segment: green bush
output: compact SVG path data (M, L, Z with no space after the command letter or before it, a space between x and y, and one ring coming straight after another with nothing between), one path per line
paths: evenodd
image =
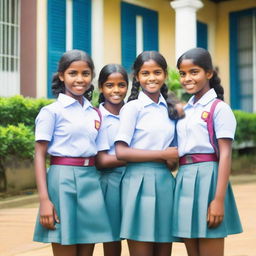
M54 100L44 99L25 98L19 95L16 96L10 97L11 98L0 97L0 115L1 125L3 126L7 126L11 124L14 125L19 125L17 124L22 123L25 125L32 126L33 128L35 118L39 112L42 107L51 103Z
M179 73L177 69L175 69L168 67L168 73L167 77L166 84L169 90L173 92L179 100L186 102L188 101L188 99L192 96L185 92L185 91L182 86L180 82L180 77Z
M237 110L234 111L234 112L237 122L237 126L235 140L238 143L248 142L252 142L255 146L256 144L256 113L250 113Z
M6 126L8 127L4 127L0 126L0 159L2 163L6 160L7 156L14 155L18 158L23 159L33 159L34 151L34 134L33 130L29 127L24 125L25 124L18 124L17 126L11 125Z

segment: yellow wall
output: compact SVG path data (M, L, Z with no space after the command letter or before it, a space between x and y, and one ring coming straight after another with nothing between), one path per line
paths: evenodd
M104 52L104 65L110 63L121 63L121 19L120 0L114 0L108 1L105 0L104 3L104 43L103 41L105 51Z
M175 34L174 27L175 23L175 14L174 10L170 7L169 1L163 0L126 0L125 2L151 9L157 11L159 15L159 50L164 56L169 64L169 65L174 66L175 64L175 50L174 46ZM116 62L121 62L121 19L120 12L121 0L113 0L109 1L104 1L104 47L105 51L104 56L104 64Z

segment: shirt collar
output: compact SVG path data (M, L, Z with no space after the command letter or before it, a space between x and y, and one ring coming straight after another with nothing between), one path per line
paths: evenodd
M162 95L161 93L160 95L158 103L155 102L151 99L142 91L140 91L138 98L143 104L145 106L152 105L150 104L155 104L159 105L162 104L166 106L167 106L167 104L163 96Z
M77 102L77 103L81 104L78 101L71 97L65 94L61 93L60 93L57 99L64 107L67 107ZM83 98L84 102L83 109L87 109L88 107L92 107L91 103L84 97Z
M103 104L105 103L100 103L99 108L99 109L102 114L102 116L112 116L118 118L119 118L119 115L115 115L110 112L105 108Z
M194 100L195 96L192 96L189 100L186 106L185 107L185 108L191 106L193 106L199 104L203 106L207 105L210 102L214 99L217 98L217 95L214 89L213 88L208 91L194 104Z

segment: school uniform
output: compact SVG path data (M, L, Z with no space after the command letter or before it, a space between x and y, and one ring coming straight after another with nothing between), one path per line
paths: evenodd
M217 184L218 170L218 162L214 160L193 163L192 158L196 154L206 154L215 157L214 149L210 142L206 123L203 117L203 113L209 112L212 104L215 100L217 96L214 89L210 89L207 93L203 95L201 99L194 104L194 95L184 108L185 112L185 118L178 121L177 126L179 158L188 159L188 163L184 164L180 164L180 168L176 177L176 183L174 199L173 230L173 235L184 238L222 238L228 235L242 232L242 229L235 201L230 183L228 185L225 198L225 206L224 218L221 224L215 228L208 228L207 221L207 213L209 204L214 198ZM234 139L236 124L235 118L229 105L224 102L219 102L214 111L213 120L214 128L217 139L222 138L227 138Z
M125 170L125 166L121 167L100 169L101 179L101 183L105 201L107 210L109 215L110 222L113 234L113 241L120 241L121 210L121 182L123 174ZM99 107L99 109L102 115L103 123L100 130L98 135L97 142L98 151L107 151L107 153L111 155L115 155L114 140L118 130L119 126L119 115L115 115L111 113L104 107L102 102Z
M171 242L176 240L172 235L171 229L173 198L173 192L175 183L174 178L165 163L155 162L139 162L134 163L130 162L127 166L122 182L122 215L121 230L120 234L121 238L139 241L156 242ZM115 141L122 141L126 143L132 148L147 150L164 150L170 145L174 137L175 124L168 116L167 105L165 100L161 94L158 103L153 102L144 92L140 92L137 100L131 101L125 104L120 113L120 126Z
M42 108L36 119L35 141L49 141L48 154L51 155L51 164L47 174L47 182L49 197L57 212L60 222L55 224L56 230L49 230L43 227L39 222L39 215L36 224L34 236L34 241L57 243L64 245L87 243L107 242L113 240L100 183L100 175L92 163L97 152L96 139L100 122L100 117L89 101L84 98L84 102L83 106L76 100L64 94L59 94L57 101L49 105ZM84 163L80 166L75 165L63 164L59 164L58 161L63 161L64 157L70 161L82 159Z

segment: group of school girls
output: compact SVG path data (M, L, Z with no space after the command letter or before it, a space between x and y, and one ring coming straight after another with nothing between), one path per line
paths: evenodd
M121 65L109 64L103 67L98 76L99 98L99 108L94 108L90 102L93 92L94 65L90 56L85 52L78 50L72 50L64 53L59 62L57 71L52 80L52 92L58 98L55 102L42 108L36 119L35 140L35 167L40 206L33 240L52 244L53 255L92 256L95 243L104 243L104 256L121 256L121 240L127 240L130 256L171 256L172 242L184 242L189 256L224 256L224 238L229 235L243 232L229 180L231 165L232 143L236 127L236 121L230 107L223 100L223 91L218 75L213 69L211 57L207 50L200 48L193 48L183 54L177 61L181 84L187 93L191 94L189 101L180 108L180 103L171 99L165 82L167 75L167 64L165 59L158 51L144 51L134 60L132 87L128 101L124 104L129 82L127 73ZM175 178L172 172L177 161L180 164ZM215 143L208 135L211 127L216 138ZM51 163L47 169L47 154Z

